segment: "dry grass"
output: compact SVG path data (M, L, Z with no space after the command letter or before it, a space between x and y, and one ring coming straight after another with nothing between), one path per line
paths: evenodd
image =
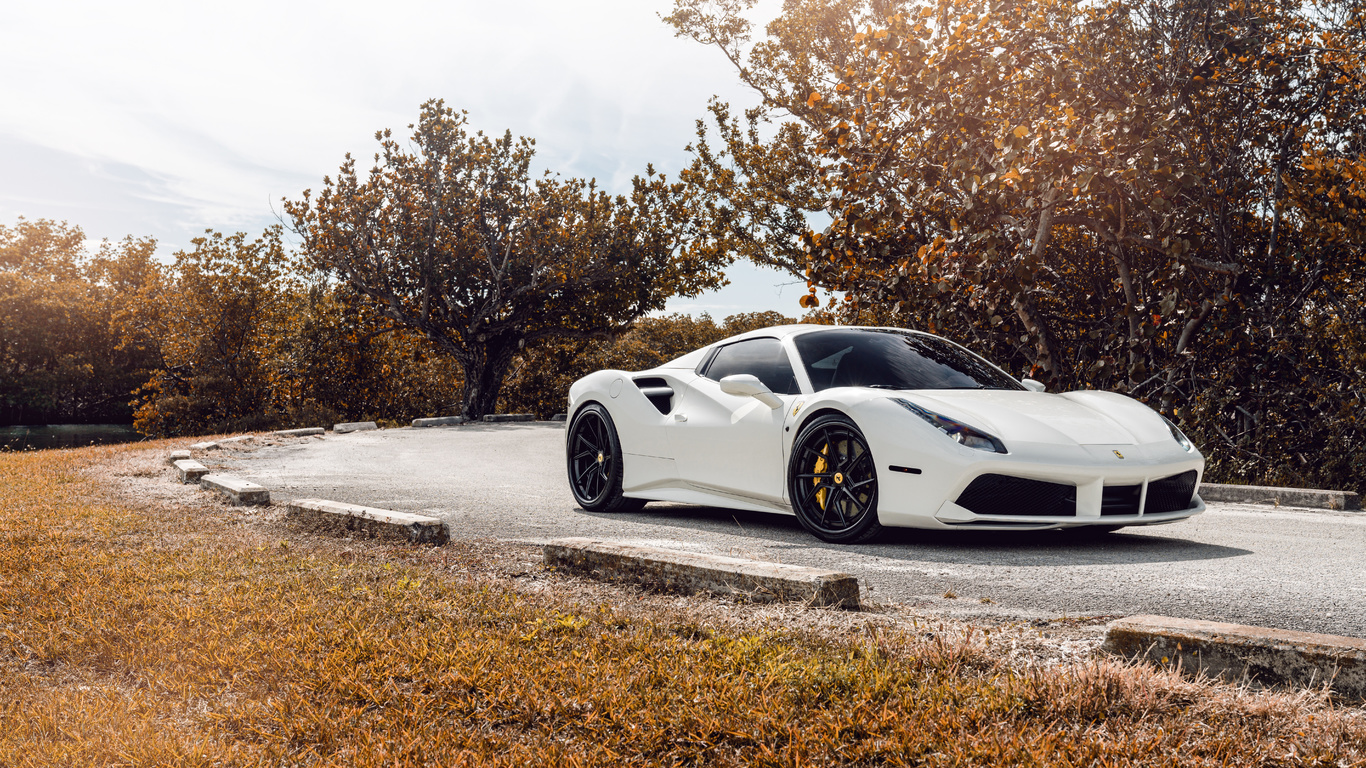
M1168 673L1101 660L1031 667L1009 662L1013 630L919 624L787 607L754 621L739 615L752 609L709 602L701 608L616 587L573 590L573 582L519 561L510 575L506 550L471 542L433 549L335 542L292 530L272 513L234 510L163 482L164 497L131 504L86 471L98 462L143 489L159 471L140 448L0 454L0 766L55 765L807 765L1366 765L1366 725L1359 710L1335 709L1320 696L1258 693L1182 681ZM838 628L835 632L784 628L783 611Z

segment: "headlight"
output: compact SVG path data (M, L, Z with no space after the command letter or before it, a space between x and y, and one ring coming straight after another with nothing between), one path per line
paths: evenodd
M961 444L971 448L1002 454L1006 454L1007 450L1000 440L993 436L967 425L928 410L902 398L890 398L905 409L915 414L940 431Z
M1173 437L1181 446L1185 451L1190 452L1195 450L1194 445L1174 423L1163 415L1162 418L1168 427Z

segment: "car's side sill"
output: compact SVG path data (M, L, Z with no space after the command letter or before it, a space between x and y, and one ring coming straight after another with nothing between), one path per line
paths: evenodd
M655 487L624 492L625 497L661 501L694 504L761 512L785 514L794 514L786 504L768 502L763 500L723 493L712 489L704 489L685 483L668 487Z

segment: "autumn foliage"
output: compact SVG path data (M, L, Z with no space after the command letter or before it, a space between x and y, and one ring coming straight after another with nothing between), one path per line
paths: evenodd
M406 420L414 412L448 410L459 395L459 377L452 367L433 360L423 342L375 314L344 287L310 283L281 243L282 232L277 226L253 241L241 232L228 237L214 232L195 240L193 249L176 253L176 259L119 319L144 337L156 339L162 363L140 391L135 425L146 434L169 435L280 427L328 425L338 420Z
M1211 457L1211 478L1257 482L1361 486L1366 477L1362 288L1366 281L1366 94L1366 19L1353 2L1059 2L790 0L757 42L743 13L753 3L679 0L670 19L680 33L721 50L764 101L741 120L714 103L712 125L702 124L689 179L708 192L712 241L784 239L795 216L812 222L784 254L815 287L846 293L840 315L938 331L1058 390L1090 387L1128 392L1180 419ZM786 190L772 184L775 168L795 180Z
M465 115L434 101L425 104L409 145L382 130L376 167L365 177L348 156L337 177L284 207L303 243L298 253L288 252L283 227L272 227L257 237L208 231L166 264L153 258L155 242L129 240L88 255L80 229L44 221L0 229L1 381L5 382L3 414L7 420L122 420L131 416L140 432L158 436L324 424L340 420L407 421L415 417L461 413L473 419L494 411L508 366L531 346L565 339L610 340L673 295L690 295L719 284L726 253L689 249L695 227L689 187L646 170L625 195L610 196L590 180L531 174L534 141L467 131ZM564 398L559 392L534 396L540 403Z
M127 422L131 418L130 393L146 379L157 360L142 337L122 334L114 319L131 304L157 269L153 240L129 238L119 243L103 243L93 254L87 251L84 233L77 227L46 220L28 221L21 218L11 228L0 224L0 424Z
M592 181L530 172L535 143L526 138L492 137L466 129L466 116L435 100L425 104L407 145L385 130L375 135L381 146L370 173L360 173L349 155L334 179L326 177L316 197L309 191L284 207L302 238L307 265L370 302L374 312L425 337L435 349L457 360L465 377L461 414L474 419L493 412L506 370L520 350L543 339L602 338L624 330L636 318L663 307L667 298L717 286L727 254L688 249L692 230L689 189L652 172L634 179L629 195L610 196Z
M80 422L133 422L146 435L175 435L323 424L356 419L405 420L458 408L461 384L458 367L432 351L426 341L380 317L345 288L309 282L282 245L280 229L271 229L254 239L244 234L206 233L167 264L154 257L155 242L133 238L88 249L80 229L56 222L20 220L13 228L0 227L0 368L4 378L0 413L7 423Z

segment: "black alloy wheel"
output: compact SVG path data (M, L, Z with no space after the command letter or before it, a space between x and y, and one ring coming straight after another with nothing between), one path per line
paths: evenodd
M623 464L619 440L612 419L604 407L596 403L589 403L577 412L567 431L566 451L568 479L575 501L585 510L596 512L637 511L645 502L639 499L626 498L622 494Z
M803 527L822 540L833 543L850 544L865 542L877 536L883 530L878 520L878 488L876 467L866 441L854 423L843 415L829 414L814 419L803 428L795 441L788 469L789 494L793 508Z

